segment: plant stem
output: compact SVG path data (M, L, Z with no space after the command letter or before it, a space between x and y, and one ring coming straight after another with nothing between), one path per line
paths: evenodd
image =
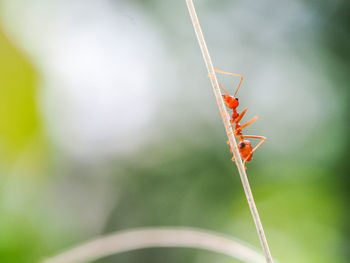
M171 227L148 228L132 229L118 232L89 241L79 245L69 250L43 261L43 263L72 263L92 261L111 255L134 250L156 247L184 247L202 249L220 253L245 262L256 263L264 263L264 257L254 249L240 241L214 232L205 231L200 229L187 228L181 227L177 228Z
M208 73L214 92L220 112L228 137L235 159L236 166L237 166L244 190L250 209L257 230L261 245L263 249L267 263L273 263L272 257L269 248L263 228L255 203L249 183L246 173L237 145L236 141L234 137L230 123L229 115L226 109L222 96L218 83L212 62L206 44L195 9L192 0L186 0L187 5L193 25L199 44L208 72Z

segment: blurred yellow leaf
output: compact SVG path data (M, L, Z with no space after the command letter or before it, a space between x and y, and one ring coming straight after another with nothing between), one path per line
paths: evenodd
M28 61L26 57L13 45L0 28L0 154L8 160L16 157L19 152L23 149L38 128L38 115L36 110L35 95L36 73L33 67Z

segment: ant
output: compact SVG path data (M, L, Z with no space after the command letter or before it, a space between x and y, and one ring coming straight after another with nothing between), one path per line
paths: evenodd
M228 135L234 134L239 141L238 146L240 154L243 160L243 164L246 170L247 169L244 163L252 161L251 160L254 152L266 141L266 137L262 136L248 135L243 135L242 132L243 129L257 120L258 120L258 116L254 117L246 123L241 126L239 123L247 111L246 107L240 115L237 111L237 107L239 106L239 101L237 97L236 98L237 93L241 86L243 80L243 76L237 74L226 72L216 68L213 69L219 73L240 77L240 81L236 90L233 96L230 95L228 91L219 84L220 88L226 93L222 96L224 100L227 107L232 110L232 114L230 122L231 123L231 127L235 125L234 131ZM250 138L261 139L261 141L253 148L250 141L244 138ZM231 160L234 161L234 156ZM232 147L230 150L232 154ZM229 140L227 143L229 144Z

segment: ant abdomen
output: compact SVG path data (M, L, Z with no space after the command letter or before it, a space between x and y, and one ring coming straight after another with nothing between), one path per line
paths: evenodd
M249 140L244 140L239 142L238 146L241 157L248 162L252 159L252 151L253 149L251 144Z

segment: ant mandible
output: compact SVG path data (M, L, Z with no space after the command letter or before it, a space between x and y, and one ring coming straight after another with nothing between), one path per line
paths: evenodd
M238 98L236 97L237 93L241 86L243 80L243 76L237 74L226 72L216 68L214 68L216 72L224 74L229 75L240 77L240 81L236 90L232 97L226 89L225 89L219 84L220 88L226 93L222 96L224 100L227 107L232 110L232 114L230 122L231 123L231 127L235 125L233 133L239 141L238 145L239 151L241 156L244 161L243 162L245 169L247 169L245 165L246 162L250 162L252 158L254 152L266 141L266 137L262 136L250 135L243 135L242 132L243 129L257 120L259 116L256 116L243 125L241 126L239 123L247 111L248 108L245 108L242 113L238 114L237 108L239 104ZM262 139L253 149L250 141L245 139L246 138ZM231 160L234 161L234 156ZM232 153L232 148L230 150ZM228 134L231 135L232 133Z

